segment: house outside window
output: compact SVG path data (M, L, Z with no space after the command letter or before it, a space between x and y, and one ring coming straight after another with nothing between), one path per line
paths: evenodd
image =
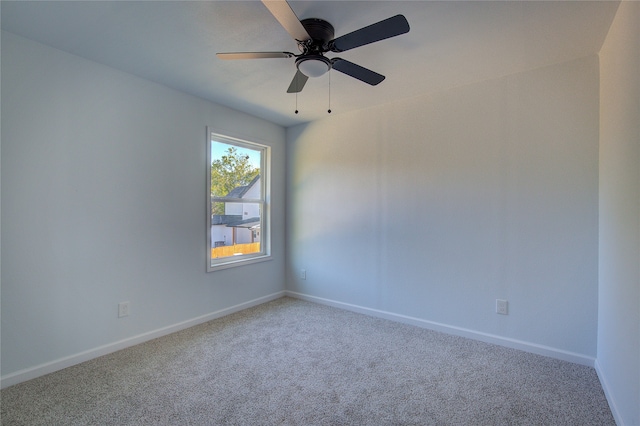
M219 134L209 130L207 145L209 171L208 192L207 272L270 259L269 224L269 170L270 150L268 146L253 142Z

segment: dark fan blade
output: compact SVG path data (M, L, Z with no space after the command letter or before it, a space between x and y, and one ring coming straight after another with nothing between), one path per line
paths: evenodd
M295 75L287 91L287 93L297 93L301 92L308 79L309 78L298 70Z
M288 3L284 0L275 1L271 0L262 0L263 3L284 28L295 40L304 41L311 39L309 34L293 11Z
M248 59L277 58L290 58L294 56L294 54L287 52L231 52L229 53L217 53L216 56L221 59L227 60Z
M386 78L382 75L363 67L349 61L338 58L334 58L332 61L332 68L338 71L360 80L371 85L377 85Z
M341 52L403 34L409 32L410 28L407 19L402 15L395 16L355 31L337 38L329 43L329 49L333 52Z

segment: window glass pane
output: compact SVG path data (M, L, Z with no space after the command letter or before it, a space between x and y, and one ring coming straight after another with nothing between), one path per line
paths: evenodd
M211 258L214 259L229 256L235 256L244 254L261 253L261 207L260 203L243 203L213 202L213 211L223 211L224 214L212 214L211 239L212 244Z
M262 160L262 151L215 141L211 141L211 157L212 161L211 174L211 196L216 197L251 198L258 199L262 198L262 194L261 185L251 185L253 180L259 178L260 171Z

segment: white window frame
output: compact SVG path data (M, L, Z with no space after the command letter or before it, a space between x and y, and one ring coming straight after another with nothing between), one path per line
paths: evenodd
M270 181L271 147L263 143L248 140L244 138L229 135L228 132L222 133L208 127L206 144L207 150L207 191L206 195L207 205L207 244L206 248L207 272L212 272L233 267L271 260L270 201ZM212 141L218 142L249 149L261 151L260 180L262 199L233 198L219 197L216 201L223 202L258 203L261 205L260 244L261 251L257 253L246 254L215 259L211 259L212 238L211 240L212 217L211 182L211 149Z

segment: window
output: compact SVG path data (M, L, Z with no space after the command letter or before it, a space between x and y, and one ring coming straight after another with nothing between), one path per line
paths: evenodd
M269 172L270 150L268 146L219 134L208 130L207 146L209 172L207 200L208 208L207 251L207 272L270 259L269 222Z

